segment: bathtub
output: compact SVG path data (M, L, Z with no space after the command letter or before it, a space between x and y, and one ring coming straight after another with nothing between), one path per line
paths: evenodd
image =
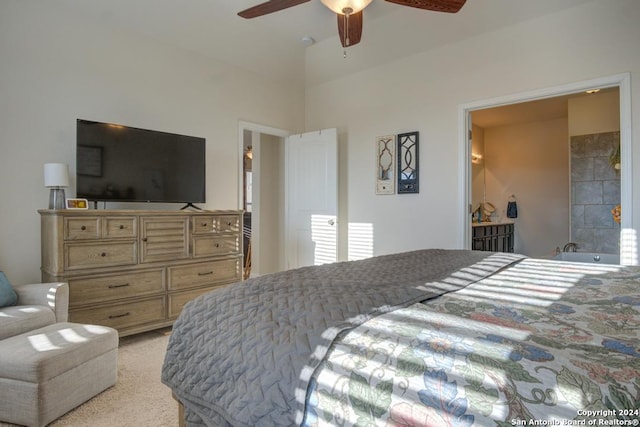
M561 252L557 254L551 259L557 260L573 262L595 263L606 264L613 264L618 265L620 262L620 258L618 254L606 254L586 252Z

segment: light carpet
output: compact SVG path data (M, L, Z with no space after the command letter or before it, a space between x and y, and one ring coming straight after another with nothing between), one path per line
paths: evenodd
M51 427L71 426L76 427L128 427L132 426L173 427L178 425L178 404L172 397L170 389L160 382L162 365L168 342L170 330L164 329L121 338L118 353L118 380L115 386L111 387L52 423Z

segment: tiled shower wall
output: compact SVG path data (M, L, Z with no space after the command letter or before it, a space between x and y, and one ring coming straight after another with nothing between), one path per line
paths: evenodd
M571 201L572 205L571 232L571 241L578 244L578 251L619 254L619 246L620 226L613 220L611 209L620 203L620 173L610 164L609 156L620 145L620 133L615 131L606 133L572 136L570 141L571 153Z

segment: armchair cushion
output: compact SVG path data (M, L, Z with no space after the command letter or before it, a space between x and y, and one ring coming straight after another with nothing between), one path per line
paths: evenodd
M17 302L18 297L12 286L2 271L0 271L0 307L3 307L15 305Z
M55 323L55 316L53 311L47 307L39 305L19 305L0 308L0 340L25 333Z
M65 322L68 318L68 303L69 291L67 283L41 283L17 286L14 289L17 295L17 305L0 307L0 339L11 337L58 322Z

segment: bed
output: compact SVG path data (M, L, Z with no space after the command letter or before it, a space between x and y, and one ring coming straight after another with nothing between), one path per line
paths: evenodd
M183 406L187 426L342 426L361 425L402 426L637 425L640 413L640 268L532 259L512 254L429 249L298 269L250 279L203 295L187 304L172 329L161 377Z

